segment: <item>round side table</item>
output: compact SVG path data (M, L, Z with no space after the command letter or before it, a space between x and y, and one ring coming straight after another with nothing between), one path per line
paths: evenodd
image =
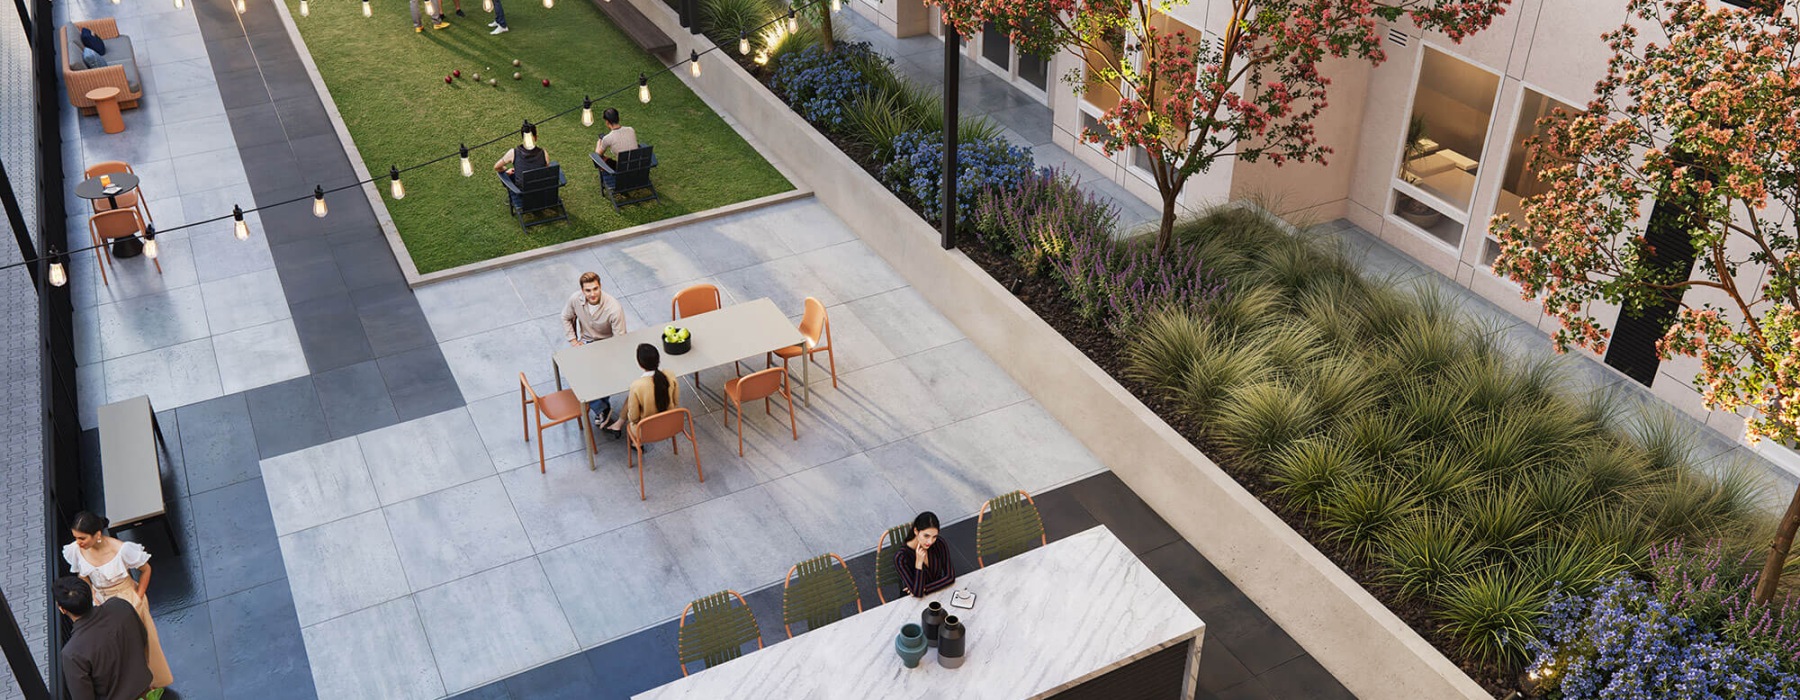
M95 103L96 111L101 121L103 132L109 134L115 134L125 131L125 126L117 100L121 91L115 87L102 87L88 91L85 96Z

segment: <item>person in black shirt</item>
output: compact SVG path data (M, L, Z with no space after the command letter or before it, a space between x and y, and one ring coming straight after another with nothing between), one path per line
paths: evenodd
M59 652L66 690L72 700L137 700L151 690L152 676L147 663L147 633L131 603L121 598L111 598L97 607L88 583L75 576L63 576L52 585L52 594L59 610L73 621L73 633Z
M531 170L547 167L549 162L546 150L536 144L536 128L533 124L522 128L521 132L530 136L534 147L529 149L522 145L509 149L493 166L499 177L509 179L516 184L520 184L519 175ZM519 208L522 204L521 197L508 191L514 208Z
M940 524L936 515L929 511L919 513L909 530L904 545L895 549L895 565L900 577L902 589L915 597L921 597L952 585L955 580L955 573L949 555L948 545L940 538Z

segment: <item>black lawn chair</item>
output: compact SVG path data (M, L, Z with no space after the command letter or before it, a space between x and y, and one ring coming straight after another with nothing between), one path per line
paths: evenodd
M518 195L521 205L513 208L509 197L510 210L520 223L522 230L528 232L529 227L568 219L568 215L560 196L560 188L567 183L558 163L552 161L546 167L515 173L515 177L504 177L500 178L511 195ZM555 209L555 216L535 217L528 220L527 215Z
M650 144L640 144L638 148L618 154L617 167L609 167L600 153L592 153L591 157L596 167L602 189L617 210L625 205L658 200L659 196L650 177L650 171L658 163Z

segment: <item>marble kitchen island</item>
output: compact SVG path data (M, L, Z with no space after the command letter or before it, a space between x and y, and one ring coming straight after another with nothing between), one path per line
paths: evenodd
M1021 700L1029 698L1193 698L1205 624L1103 525L959 577L953 589L971 589L978 597L973 610L950 608L967 625L965 663L958 669L941 668L932 652L915 669L905 669L893 646L902 624L919 622L925 604L935 599L949 606L950 588L923 599L906 597L638 695L633 700L792 698L826 700L845 698L957 698L971 700Z

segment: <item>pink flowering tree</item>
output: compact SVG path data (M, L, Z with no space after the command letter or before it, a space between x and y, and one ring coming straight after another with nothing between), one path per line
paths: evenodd
M1747 413L1746 436L1792 444L1800 434L1800 259L1793 216L1800 208L1800 33L1800 0L1775 0L1754 11L1694 0L1632 0L1630 9L1636 21L1604 35L1614 55L1586 113L1547 116L1532 144L1532 164L1548 191L1525 200L1522 222L1496 216L1491 228L1503 247L1494 266L1562 322L1555 339L1559 349L1577 346L1603 353L1611 333L1587 311L1590 300L1636 309L1672 302L1680 304L1672 324L1657 346L1662 357L1695 356L1702 366L1695 380L1709 409ZM1674 209L1673 217L1656 216L1693 248L1695 264L1670 270L1644 236L1644 206ZM1771 599L1800 522L1800 496L1797 490L1774 539L1756 594L1759 603ZM1653 41L1639 41L1639 27L1658 31Z
M966 37L990 22L1007 33L1020 52L1045 57L1069 48L1082 57L1086 73L1068 79L1078 92L1104 90L1118 101L1100 120L1100 129L1081 135L1109 155L1135 147L1145 150L1162 200L1162 217L1157 239L1159 253L1170 245L1177 197L1191 176L1209 169L1220 159L1325 162L1332 149L1319 144L1312 123L1326 107L1329 82L1318 69L1327 58L1348 58L1378 64L1385 59L1377 18L1394 21L1407 16L1419 27L1440 32L1458 41L1488 26L1511 0L1233 0L1231 18L1223 29L1222 46L1182 30L1161 17L1172 4L1155 0L925 0L943 8L948 25Z

